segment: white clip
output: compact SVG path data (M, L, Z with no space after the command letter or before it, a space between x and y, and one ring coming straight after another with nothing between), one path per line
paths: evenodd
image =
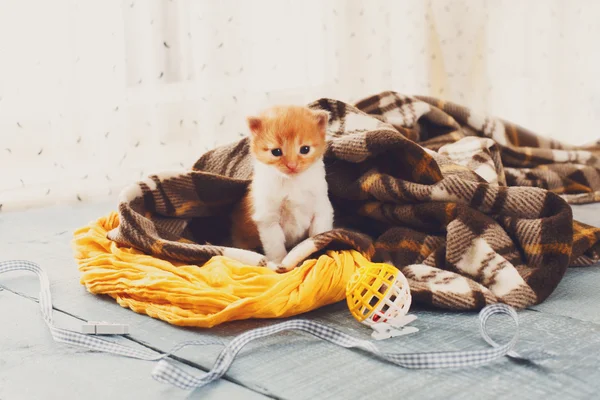
M81 333L85 334L104 335L120 335L129 333L129 326L125 324L121 324L111 323L99 321L88 321L88 323L82 325L81 329Z
M377 323L370 325L373 330L371 337L376 340L382 340L387 339L393 337L406 335L414 333L419 331L419 329L415 327L406 327L404 326L417 319L416 315L408 315L383 323Z

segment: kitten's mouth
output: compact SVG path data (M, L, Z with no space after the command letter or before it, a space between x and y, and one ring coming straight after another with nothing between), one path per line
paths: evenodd
M300 173L303 171L298 169L291 171L288 169L285 170L280 172L285 176L288 177L294 177L300 175Z

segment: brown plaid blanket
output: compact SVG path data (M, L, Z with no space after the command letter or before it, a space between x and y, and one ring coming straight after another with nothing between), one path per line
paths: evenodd
M503 120L474 114L468 108L427 97L410 97L392 92L383 92L352 105L332 99L321 99L309 104L313 108L327 110L331 116L328 128L328 149L325 160L331 200L335 210L335 229L302 242L291 251L299 262L328 250L355 249L378 261L390 262L407 275L415 302L453 309L478 309L489 303L502 302L519 308L541 302L549 296L560 281L567 267L591 265L600 259L600 229L574 221L569 203L583 203L600 200L599 148L596 144L577 148L539 137L523 128ZM109 233L109 238L123 245L133 246L153 256L184 262L202 263L214 256L223 255L254 265L265 265L264 257L257 253L229 247L230 211L246 190L252 172L247 138L238 142L209 151L198 160L190 171L175 173L159 173L128 187L122 192L119 206L120 226Z

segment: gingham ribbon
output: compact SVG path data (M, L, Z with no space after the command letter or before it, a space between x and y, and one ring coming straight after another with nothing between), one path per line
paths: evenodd
M527 360L546 358L552 355L543 352L526 358L512 351L518 339L518 319L516 311L511 307L504 304L487 305L479 314L480 329L482 337L492 347L488 349L465 351L419 353L383 353L370 341L355 338L335 329L312 321L300 319L292 320L266 327L251 330L237 336L227 345L212 339L181 342L164 355L145 349L135 349L94 336L87 335L55 327L52 320L52 308L49 281L44 271L34 262L17 260L0 262L0 274L6 272L24 270L36 273L40 281L40 289L39 302L43 317L55 341L83 347L97 351L150 361L159 361L153 370L152 375L156 380L174 385L183 389L192 389L201 387L220 378L226 373L238 354L245 345L254 340L275 334L283 331L294 330L302 331L342 347L361 349L377 357L405 368L418 369L446 368L475 366L491 362L505 356ZM199 377L192 375L165 359L184 347L195 345L218 345L224 346L210 371ZM516 325L512 339L505 344L501 345L492 340L487 330L486 324L489 317L496 314L505 314L511 317Z
M29 271L34 273L39 277L40 285L39 302L43 318L47 325L53 338L55 341L87 348L95 351L115 354L133 358L151 361L156 361L169 356L182 348L192 345L224 345L220 341L212 339L181 342L174 347L169 353L162 354L146 349L136 349L125 346L118 343L106 340L96 336L92 336L56 327L53 322L52 315L52 305L49 281L45 271L37 264L29 261L21 260L0 261L0 274L12 271Z

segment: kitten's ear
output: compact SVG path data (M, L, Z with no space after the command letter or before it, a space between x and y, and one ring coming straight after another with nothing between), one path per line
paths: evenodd
M250 131L253 136L257 135L261 130L262 128L262 121L260 117L250 116L245 119L247 119L247 123Z
M314 110L313 112L316 118L318 127L323 130L325 129L328 123L329 119L329 112L328 112L324 110Z

